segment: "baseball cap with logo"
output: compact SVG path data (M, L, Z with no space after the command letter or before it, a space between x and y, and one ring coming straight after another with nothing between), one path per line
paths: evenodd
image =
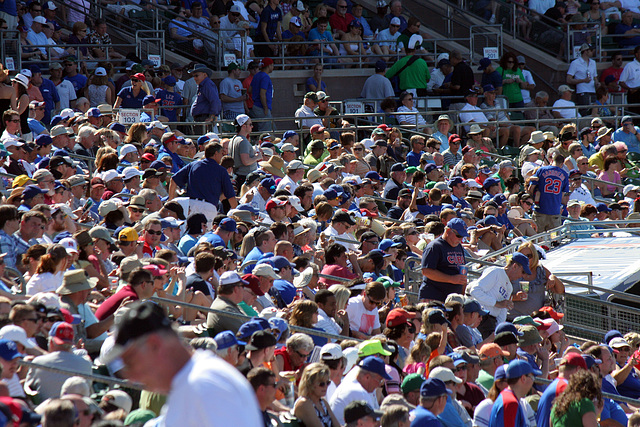
M66 322L55 322L49 332L49 336L55 344L60 345L73 344L74 340L74 333L73 326Z

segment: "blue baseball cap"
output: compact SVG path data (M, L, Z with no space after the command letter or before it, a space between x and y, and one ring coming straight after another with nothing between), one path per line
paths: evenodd
M17 346L15 342L7 339L0 339L0 358L5 359L3 360L9 361L20 358L25 356L18 351Z
M494 380L503 380L507 379L506 374L506 365L502 365L496 368L496 370L494 374Z
M464 363L465 364L468 362L466 361L461 353L452 352L452 353L447 354L447 356L451 357L454 363L454 366L457 366Z
M37 65L34 64L29 67L29 69L33 74L40 73L41 73L41 68Z
M255 215L259 215L259 211L256 208L249 204L241 204L236 207L236 210L246 211L250 212Z
M157 101L155 95L148 95L143 98L143 106L145 106L151 103L157 103Z
M515 252L512 256L512 260L516 262L522 266L524 272L529 275L532 274L529 265L529 261L528 257L520 252Z
M49 135L45 134L42 134L35 138L35 143L37 146L44 147L53 143L52 139Z
M244 341L248 341L253 334L254 333L263 329L262 325L258 322L252 320L243 324L239 329L236 335L238 338Z
M96 107L92 107L87 110L86 115L88 117L101 117L102 114L101 114L100 110Z
M488 177L483 183L483 189L488 190L493 186L496 185L500 185L500 180L496 178Z
M152 162L149 167L158 171L161 169L168 169L168 167L163 161L159 160L156 160Z
M501 193L499 193L495 195L492 200L500 206L501 205L507 202L507 199L505 195Z
M223 331L216 335L214 339L217 345L217 350L223 350L231 347L235 345L239 345L246 346L246 342L239 341L231 331Z
M60 123L62 120L62 116L60 115L56 115L52 117L50 124L51 127L53 127Z
M42 189L39 187L35 185L29 185L24 188L22 195L23 199L23 200L27 200L31 199L39 194L44 194L48 192L48 190L44 189Z
M170 87L176 86L177 82L176 78L170 75L161 80L168 86L172 86Z
M502 322L496 326L495 332L495 336L502 332L510 332L517 336L523 336L523 333L519 331L513 323L509 322Z
M272 195L275 193L276 189L276 184L274 179L272 178L265 178L260 182L260 186L264 188Z
M482 71L486 69L491 63L492 62L491 59L485 57L480 60L479 63L478 71Z
M445 384L442 380L435 378L429 378L425 380L420 388L420 393L421 397L429 398L430 397L435 397L452 394L452 392L446 388Z
M275 256L270 259L272 260L274 269L278 272L283 268L290 267L291 267L291 269L295 271L295 264L291 263L286 257L282 256Z
M289 130L285 132L284 133L282 139L285 140L288 138L292 137L297 135L297 132L293 130Z
M451 324L446 318L443 312L439 310L436 309L431 311L428 316L428 320L430 324L438 324L442 325L446 324L451 327Z
M391 167L390 172L400 172L405 171L406 167L401 163L396 163Z
M402 244L398 242L395 242L391 239L384 239L379 243L378 248L379 249L383 251L387 251L388 249L392 247L396 247L397 248L402 246Z
M388 375L385 369L385 364L383 360L375 356L368 356L362 359L358 365L362 369L374 373L380 376L387 381L393 378L389 375Z
M439 168L435 165L436 164L430 163L426 165L424 169L426 175L437 169Z
M237 225L235 220L231 218L228 217L223 219L222 220L219 225L219 229L220 228L225 231L232 232L237 232Z
M375 171L370 171L365 174L365 178L368 179L378 181L380 181L384 179Z
M611 210L607 205L607 204L600 202L602 203L597 203L596 208L599 213L602 212L611 212Z
M465 183L465 179L460 176L454 176L449 182L449 187L451 188L459 184L463 184Z
M623 338L623 335L617 330L611 330L607 332L604 337L604 341L602 341L606 344L610 344L608 343L614 338L618 337Z
M255 316L251 318L251 321L256 322L261 326L263 330L266 329L270 329L271 327L267 319L262 318L262 317Z
M500 224L497 219L494 215L487 215L482 221L482 223L486 226L490 226L494 225L496 226L500 226Z
M459 235L462 237L468 237L467 228L467 227L464 221L460 218L453 218L447 223L447 227L453 230Z
M279 340L285 332L289 330L289 326L287 321L284 319L278 317L274 317L268 320L270 327L271 328L273 333L273 329L277 329L279 333L277 337L275 337Z
M536 376L540 376L542 373L539 369L534 369L532 365L528 362L524 360L516 359L509 363L505 370L507 379L513 379L521 377L525 375L533 374Z
M587 369L591 369L592 366L596 364L599 365L603 362L601 361L603 360L597 359L593 356L589 354L583 354L581 355L585 362L587 367Z
M113 122L107 127L110 129L120 133L126 133L126 127L122 124L118 122Z
M328 189L324 191L323 194L327 199L328 200L334 200L338 198L339 196L336 190L332 189Z
M490 175L492 173L491 169L487 166L484 166L480 168L479 167L478 172L486 175Z
M491 84L487 84L483 86L483 92L491 92L496 91L496 88Z
M471 313L476 312L483 316L489 313L488 312L488 311L483 310L481 305L478 301L471 299L470 299L466 301L465 302L463 306L463 312L466 313Z

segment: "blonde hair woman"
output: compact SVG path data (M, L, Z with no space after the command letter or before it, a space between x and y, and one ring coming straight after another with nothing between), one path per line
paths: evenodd
M351 295L351 293L348 288L342 285L336 285L329 286L328 290L334 294L336 298L336 311L342 310L346 309L347 302Z
M319 363L312 363L304 368L299 385L298 394L299 396L295 403L293 411L294 415L300 419L306 427L339 427L340 425L337 419L333 413L325 397L327 392L327 388L331 383L329 366Z
M518 251L529 258L529 264L532 274L530 275L524 274L523 280L529 283L528 299L524 301L514 301L514 307L511 312L513 316L528 315L544 306L546 294L547 290L557 294L564 294L564 286L562 282L547 269L539 263L540 259L538 249L532 242L528 241L519 246ZM515 283L513 291L514 294L523 289L519 283Z

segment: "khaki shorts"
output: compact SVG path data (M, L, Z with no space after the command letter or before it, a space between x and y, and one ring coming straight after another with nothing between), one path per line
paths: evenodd
M562 219L561 215L552 215L539 213L534 211L532 216L537 225L538 229L538 233L544 232L560 226L562 223Z

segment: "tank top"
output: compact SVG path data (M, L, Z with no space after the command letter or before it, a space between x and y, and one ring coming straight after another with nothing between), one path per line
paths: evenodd
M324 399L320 399L320 403L322 410L322 412L317 408L315 404L313 406L317 416L320 421L324 427L333 427L333 425L331 417L327 409L326 404Z
M91 84L88 88L88 98L90 102L91 107L96 107L101 104L106 104L106 94L108 87L107 85L98 86Z
M279 355L283 357L284 364L283 365L283 371L291 371L295 370L292 365L291 360L286 347L283 347L279 349L275 349L274 356L278 356Z
M21 135L21 136L27 134L31 133L31 130L28 125L29 112L29 108L26 108L24 112L20 115Z

